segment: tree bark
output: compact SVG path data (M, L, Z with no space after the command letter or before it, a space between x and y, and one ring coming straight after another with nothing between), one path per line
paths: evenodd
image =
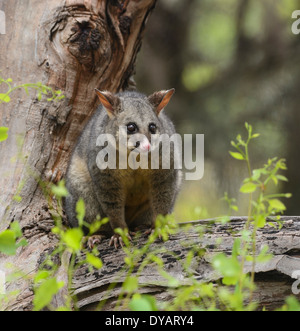
M232 253L233 242L237 237L237 233L245 228L246 217L236 217L224 226L214 220L205 220L190 223L189 231L183 230L174 235L165 243L157 242L152 245L150 251L164 260L164 270L177 279L181 286L192 284L192 279L202 282L218 282L221 277L211 266L212 257L220 252L228 254ZM257 263L255 267L255 277L256 289L252 299L259 304L259 308L264 308L271 310L279 308L283 306L287 297L293 295L292 287L296 280L294 272L298 271L298 278L300 273L300 217L282 217L283 226L280 231L271 226L258 230L256 246L257 254L261 251L262 245L268 245L273 258L268 263ZM74 294L76 294L78 308L82 310L93 310L101 307L102 311L115 309L118 298L122 291L121 286L126 279L127 271L124 261L125 254L121 250L116 251L108 246L108 241L101 244L100 252L104 265L100 270L89 271L84 264L77 270L73 279ZM153 263L148 265L139 276L139 293L154 295L160 301L171 301L173 297L172 289L168 287L168 280L162 276L155 264ZM195 252L201 250L204 254L200 257L195 255L188 271L183 266L188 253L194 246ZM247 261L244 272L252 272L252 263ZM143 238L133 244L141 248L145 243ZM109 288L110 284L115 284L113 288ZM138 275L134 271L133 276Z
M97 107L97 99L94 89L116 91L135 88L133 77L137 53L140 48L144 30L149 15L156 4L156 0L49 0L45 1L31 0L16 0L4 1L0 0L0 8L6 15L6 35L1 35L0 65L1 75L6 78L11 77L17 84L41 82L63 92L66 98L58 102L37 101L35 97L27 97L22 90L14 92L12 103L1 105L0 120L1 126L9 126L9 137L7 141L0 144L0 231L7 229L12 221L18 220L29 244L24 248L20 248L17 255L9 258L0 255L0 269L5 269L8 261L18 267L29 279L34 275L41 257L55 245L55 239L51 234L53 219L49 209L48 200L39 184L40 179L45 183L55 183L63 178L72 149L85 124ZM8 309L31 309L33 293L24 279L16 286L20 293L15 302L10 302ZM17 192L22 198L22 202L12 199Z

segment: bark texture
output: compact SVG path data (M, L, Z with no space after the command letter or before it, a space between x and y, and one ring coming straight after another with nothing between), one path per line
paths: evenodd
M46 183L55 183L63 178L72 149L85 124L97 107L97 99L94 88L115 92L136 87L132 78L134 72L136 57L140 48L144 29L148 17L157 0L57 0L37 1L10 0L12 1L0 1L0 10L5 11L7 23L6 35L1 35L0 65L1 75L6 78L11 77L17 84L41 82L63 92L66 98L59 102L36 101L36 97L27 97L24 91L16 91L13 96L13 101L5 106L1 104L0 119L1 126L9 127L9 139L0 145L0 231L8 228L13 219L20 221L23 232L29 243L27 247L19 250L17 256L10 258L0 256L0 269L4 269L7 262L11 262L29 276L35 272L39 258L53 247L55 241L50 232L53 225L53 218L50 213L48 201L39 184L39 179ZM18 300L11 305L9 309L30 309L33 291L25 283L18 286L21 291ZM16 202L13 198L17 192L22 198L22 202Z
M188 231L182 231L171 237L169 241L165 243L157 242L150 247L152 252L162 252L156 254L163 259L166 271L172 276L179 280L180 286L191 284L191 275L197 280L203 282L220 281L220 275L213 270L210 263L214 255L221 252L231 254L234 241L237 237L237 233L243 229L247 218L233 218L230 223L223 225L217 223L212 220L193 222ZM293 295L292 287L296 280L292 278L295 271L300 270L300 217L283 217L283 226L280 231L270 226L258 231L256 249L259 254L263 245L268 245L273 257L268 263L257 263L255 269L257 289L254 294L253 300L259 303L259 307L271 310L282 307L287 297ZM81 266L77 271L73 280L74 293L78 299L78 307L82 310L92 310L98 308L100 303L103 310L109 310L114 309L121 290L121 286L126 277L126 268L124 262L125 253L109 248L108 241L101 244L101 257L104 263L103 268L90 273L85 265ZM154 295L159 301L167 301L172 299L172 290L167 290L167 281L158 271L154 264L149 264L143 271L139 278L139 293ZM187 272L183 266L187 254L194 247L203 250L204 254L202 257L195 256L191 266ZM245 266L245 272L252 272L252 263L248 262ZM134 243L140 247L145 243L142 239ZM114 289L109 289L110 284L115 284ZM199 236L200 227L200 233L204 231L203 235Z

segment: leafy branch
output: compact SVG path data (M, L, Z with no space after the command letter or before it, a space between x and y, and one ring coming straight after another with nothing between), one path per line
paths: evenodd
M24 89L27 95L29 95L29 89L34 89L37 93L37 100L41 101L43 95L47 97L47 101L49 102L57 100L61 100L65 97L60 90L56 90L39 82L34 84L35 83L30 83L18 85L14 87L12 85L13 80L11 78L5 79L0 76L0 85L4 84L7 88L6 93L0 93L0 105L3 103L7 103L11 102L11 95L15 90L20 89ZM5 127L0 127L0 142L5 141L8 137L8 132L9 128Z
M8 103L12 100L10 96L15 90L20 89L24 89L24 90L28 96L29 94L29 89L33 89L37 91L37 98L40 102L41 100L43 95L47 97L47 101L51 102L51 101L64 99L64 96L61 90L55 90L52 88L48 86L44 85L40 82L36 83L30 83L18 85L14 87L12 85L13 80L11 78L5 79L0 76L0 85L4 83L7 87L7 89L6 93L0 93L0 104L4 103Z

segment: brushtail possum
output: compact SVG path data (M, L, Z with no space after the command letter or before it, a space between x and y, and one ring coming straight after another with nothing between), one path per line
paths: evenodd
M126 131L127 141L131 140L136 137L135 143L128 143L125 150L126 156L147 154L151 160L151 150L160 146L153 146L152 138L156 135L166 134L172 136L175 132L174 125L165 113L164 109L168 104L175 91L175 89L157 92L148 97L137 92L123 92L116 95L106 91L95 90L101 102L100 106L83 131L71 157L66 176L66 184L69 194L65 201L65 209L69 223L73 227L79 227L76 215L76 204L81 197L84 201L86 209L85 222L92 224L97 218L108 218L109 222L100 229L101 235L111 236L110 245L116 248L123 245L122 238L113 232L117 228L128 229L133 232L138 231L144 231L149 234L154 227L157 216L171 213L181 185L181 171L174 168L174 163L170 162L170 169L163 169L159 167L151 170L151 161L148 168L120 167L119 142L121 135L121 129ZM108 168L102 168L97 157L104 147L97 144L98 137L104 134L116 139L116 143L111 146L115 147L117 168L112 169ZM101 236L92 236L89 241L89 247L99 243ZM172 145L170 156L174 160L174 145Z

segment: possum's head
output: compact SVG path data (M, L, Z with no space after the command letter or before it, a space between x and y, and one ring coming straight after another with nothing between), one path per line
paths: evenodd
M135 150L140 153L145 153L156 147L151 144L151 138L154 135L164 134L165 132L160 116L162 116L163 110L168 104L175 91L174 89L162 91L156 92L148 97L145 96L136 92L126 92L116 95L109 92L96 90L96 92L103 106L106 110L110 120L107 127L107 133L111 134L117 139L117 146L119 146L119 140L126 139L126 144L129 151Z

